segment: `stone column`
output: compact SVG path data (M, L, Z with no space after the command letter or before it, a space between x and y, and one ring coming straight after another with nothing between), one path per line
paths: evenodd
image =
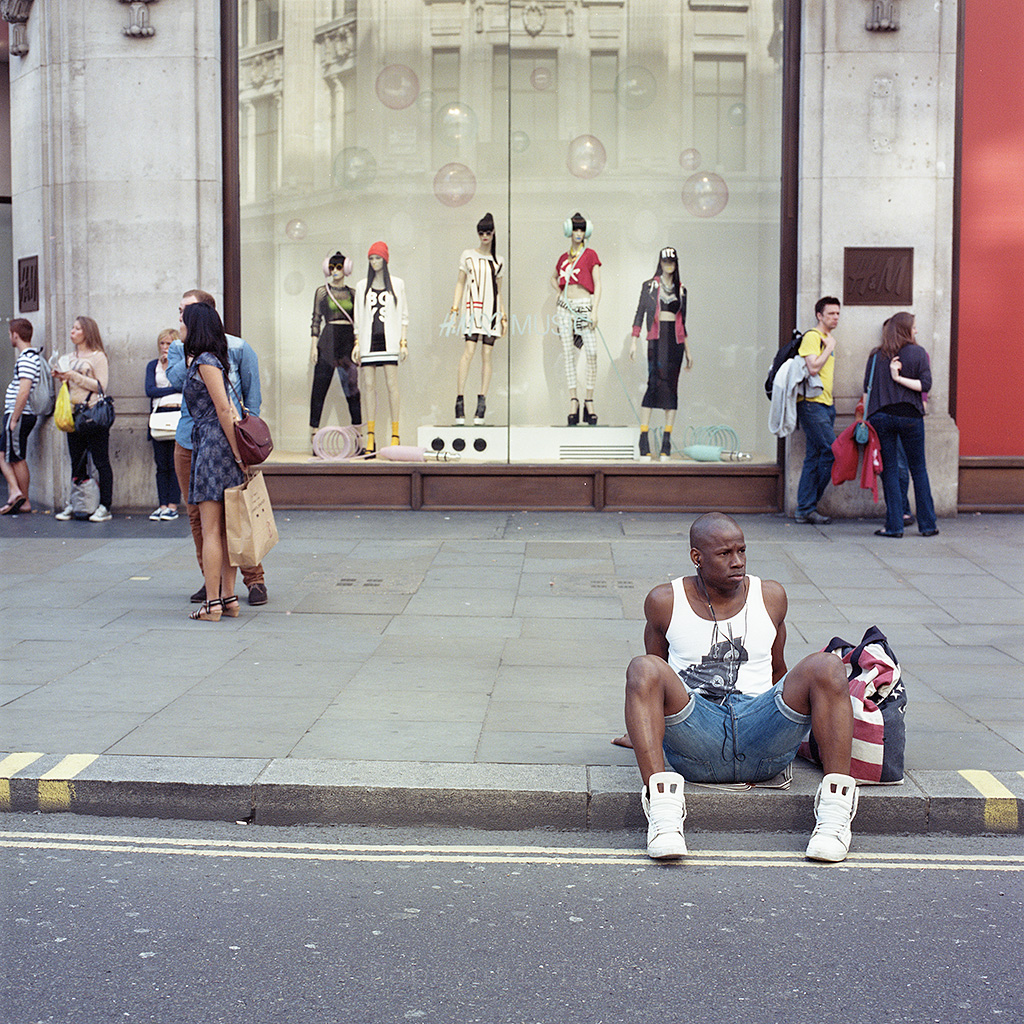
M127 7L117 2L66 0L60 4L36 5L27 25L27 54L10 58L14 259L38 254L40 274L40 310L29 315L48 354L70 350L69 329L77 314L97 319L109 357L117 417L111 436L115 511L155 506L155 477L151 447L146 438L149 404L144 394L144 367L155 355L158 330L177 325L177 306L182 290L199 285L219 296L222 282L219 13L217 0L155 5L149 19L152 35L125 34ZM64 439L47 424L38 465L33 466L33 502L61 507L69 491L69 467Z
M844 306L837 335L835 391L838 433L852 422L868 353L879 342L882 322L902 307L916 314L919 340L931 357L934 380L926 423L927 463L935 505L940 517L957 513L958 431L949 414L953 168L956 73L956 2L902 6L897 31L871 31L865 26L870 4L852 1L844 4L804 4L801 136L799 327L814 326L813 303L822 295L842 296L845 247L912 247L914 251L913 303L909 306ZM855 481L827 491L820 509L839 516L883 515L883 508ZM786 511L793 514L804 451L804 436L798 431L786 444Z

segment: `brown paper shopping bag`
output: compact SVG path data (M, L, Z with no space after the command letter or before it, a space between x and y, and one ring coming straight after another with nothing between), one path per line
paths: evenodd
M234 487L226 488L224 494L225 516L230 565L245 567L257 565L276 544L279 538L266 486L262 472L257 471L247 476L246 481Z

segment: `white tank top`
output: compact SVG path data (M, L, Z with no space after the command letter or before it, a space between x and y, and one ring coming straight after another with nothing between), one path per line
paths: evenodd
M700 618L693 612L684 590L682 577L673 580L673 611L666 635L669 647L668 664L683 680L689 691L716 698L733 691L754 695L765 692L773 686L771 651L777 635L777 630L765 607L760 578L748 575L749 586L746 604L736 615L717 623Z

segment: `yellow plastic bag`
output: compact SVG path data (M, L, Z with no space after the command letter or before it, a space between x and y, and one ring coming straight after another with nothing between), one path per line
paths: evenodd
M54 413L54 421L58 428L65 432L74 432L75 428L72 404L70 398L68 383L64 381L59 389L55 400Z

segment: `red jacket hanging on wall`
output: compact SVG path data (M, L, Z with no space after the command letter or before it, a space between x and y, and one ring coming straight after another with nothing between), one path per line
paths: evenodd
M859 458L859 447L854 439L856 422L845 429L836 439L832 446L834 460L831 476L833 485L837 486L856 477ZM878 502L878 479L882 472L882 463L878 436L871 424L865 421L870 436L864 447L864 457L860 483L861 488L872 490L874 502Z

